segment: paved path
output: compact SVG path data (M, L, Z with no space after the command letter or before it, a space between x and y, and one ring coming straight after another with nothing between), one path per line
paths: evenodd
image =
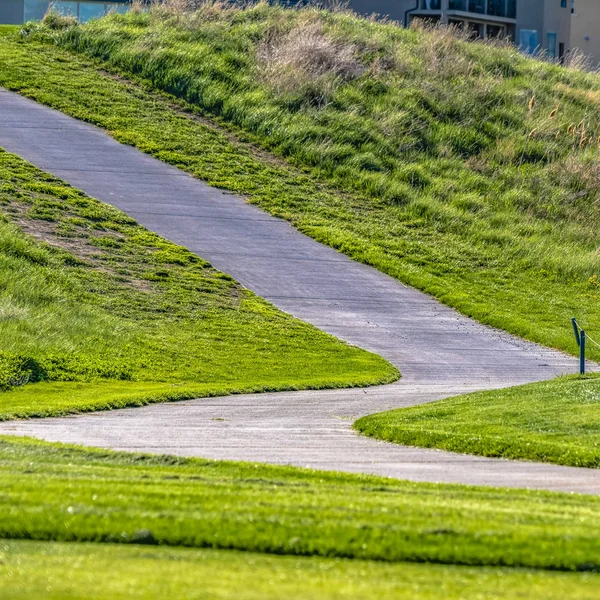
M231 195L208 187L199 181L128 146L118 144L100 130L8 92L0 90L0 145L99 199L119 207L147 227L187 247L284 310L350 342L383 355L400 368L404 376L399 384L369 389L246 395L159 405L65 418L2 423L0 433L31 435L46 439L121 449L229 459L238 459L380 474L422 481L458 482L600 493L600 471L469 457L443 452L406 448L359 437L349 428L354 418L385 409L422 403L476 389L493 388L546 379L576 369L576 360L485 327L462 316L426 296L369 267L357 263L295 231L292 227Z

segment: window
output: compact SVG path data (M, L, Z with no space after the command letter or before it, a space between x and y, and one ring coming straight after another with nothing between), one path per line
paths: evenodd
M112 11L115 12L123 14L128 12L130 8L130 4L120 4L108 3L110 4L106 4L106 11L107 13Z
M487 14L491 15L496 16L504 17L506 12L505 7L505 0L488 0L487 10Z
M112 11L123 13L128 11L130 7L129 3L123 3L96 1L91 0L85 1L70 0L54 2L52 5L50 0L25 0L24 5L24 21L37 20L41 20L51 5L62 15L70 15L78 18L80 22L85 22L95 18L99 18Z
M44 16L49 6L49 0L25 0L24 7L24 21L41 20Z
M483 32L484 34L484 25L480 23L474 22L466 22L465 30L469 32L470 35L473 39L482 38L484 37Z
M90 2L80 2L79 5L79 18L80 22L84 22L88 21L92 19L101 17L105 15L105 7L104 3Z
M75 1L59 1L61 2L56 2L52 5L60 15L67 16L72 16L77 17L78 13L78 3Z
M567 0L561 0L561 6L562 8L566 8L567 6Z
M554 59L557 57L557 37L556 33L547 33L547 53L549 58Z
M494 38L501 39L506 36L506 32L504 26L488 24L487 27L487 38Z
M468 10L471 12L480 13L485 13L485 11L486 5L485 0L469 0Z
M513 19L516 18L516 8L517 0L449 0L448 6L449 10L464 11L481 14L488 14L494 16L505 17ZM425 0L421 0L423 3Z
M537 50L539 45L538 38L538 30L521 29L520 34L519 45L521 50L529 54L534 54Z

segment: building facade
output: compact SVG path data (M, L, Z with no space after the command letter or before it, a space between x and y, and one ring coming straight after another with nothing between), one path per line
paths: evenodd
M570 47L581 52L589 58L592 67L597 68L600 64L600 2L597 0L577 0L574 9L571 25L571 32Z
M41 20L51 4L50 0L0 0L0 24L20 24L32 20ZM109 2L94 0L72 0L70 1L58 1L53 3L57 10L63 14L73 15L83 22L103 15L112 10L125 11L128 7L128 0L113 0Z
M562 59L566 52L571 49L571 31L573 15L574 0L519 0L517 8L518 13L517 26L517 36L515 41L524 51L532 54L540 50L544 50L550 59Z
M533 53L543 50L553 58L560 58L571 46L571 31L574 18L575 0L351 0L350 5L356 12L381 14L408 25L416 18L455 25L472 32L474 37L509 37L526 52ZM577 0L577 4L589 6L589 11L594 12L600 22L600 3L596 0Z

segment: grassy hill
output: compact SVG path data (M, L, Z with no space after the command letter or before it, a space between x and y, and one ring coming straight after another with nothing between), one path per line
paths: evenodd
M308 234L431 294L479 320L553 347L576 351L567 320L575 313L584 322L599 323L600 273L599 193L600 77L522 57L515 49L491 43L468 43L450 30L408 30L352 16L313 9L291 10L262 3L243 9L209 2L189 14L176 1L144 12L138 10L77 26L57 18L26 27L22 39L31 49L40 39L57 44L184 101L188 111L209 115L241 137L288 161L285 165L269 164L281 182L292 164L335 192L297 196L292 188L276 195L242 185L235 174L213 166L211 182L243 192L268 211L284 216ZM205 177L193 159L182 161L182 154L194 155L188 143L172 132L167 145L140 124L130 124L116 136ZM95 108L73 109L67 99L53 99L49 81L28 82L23 74L2 73L0 82L96 122L104 120Z
M591 375L584 377L565 377L545 382L460 396L421 406L389 411L361 418L355 424L356 429L369 436L406 445L436 448L450 451L494 457L530 460L579 467L600 468L600 376Z
M142 228L126 214L91 198L0 148L0 418L38 416L232 392L362 385L394 380L397 371L383 359L342 342L279 311L183 247L179 247Z
M172 4L79 26L55 17L0 39L0 84L106 129L111 135L215 185L236 192L320 240L433 294L481 320L573 352L569 319L573 311L593 323L598 315L595 148L597 77L525 59L511 49L467 43L446 32L406 31L339 13L288 11L263 4L243 10L208 4L192 15ZM0 441L0 537L37 540L0 542L0 586L15 597L124 594L132 596L248 597L402 597L418 598L500 596L593 598L599 580L595 573L553 573L539 569L598 570L598 499L586 496L407 483L371 477L303 471L298 469L115 453L6 438ZM62 346L51 348L25 327L9 339L33 374L54 372L77 380L40 382L1 393L5 414L42 414L244 389L347 384L395 377L389 365L286 317L185 251L140 228L121 213L100 204L5 153L0 153L6 192L1 237L17 248L5 254L20 271L40 282L55 325L64 314L81 324L58 336ZM182 360L174 328L184 328L195 361ZM30 285L18 288L29 317L37 316ZM284 377L267 345L296 365ZM240 337L227 336L220 355L210 351L233 326ZM161 577L173 584L171 591L153 587ZM163 276L166 271L181 274L181 284ZM143 341L145 359L131 350ZM117 326L118 344L106 350ZM230 356L236 356L236 372L229 370ZM87 351L71 361L73 348ZM73 253L72 239L86 254ZM243 556L216 548L245 550ZM196 344L199 322L205 336ZM184 544L209 550L172 548ZM39 244L39 231L51 244Z

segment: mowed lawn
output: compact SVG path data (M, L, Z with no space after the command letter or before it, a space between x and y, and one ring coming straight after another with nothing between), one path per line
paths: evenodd
M389 382L398 377L397 370L382 358L342 342L276 309L194 254L145 229L123 213L90 197L0 149L0 419L53 415L228 393L307 388L341 387Z
M0 594L4 600L57 599L103 600L114 598L154 600L158 598L176 598L190 600L232 599L263 600L335 600L350 599L373 600L430 600L434 599L455 600L491 598L543 598L547 600L595 600L600 579L596 574L564 573L503 568L480 568L408 563L388 564L381 562L311 557L288 557L244 552L140 546L117 546L113 544L67 543L0 540Z
M600 376L590 375L585 377L565 377L550 381L505 389L474 393L420 406L390 411L362 418L355 423L355 429L369 436L406 445L436 448L457 452L487 456L540 461L580 467L600 468Z
M113 452L49 444L28 439L2 438L0 444L0 538L139 544L237 550L283 555L310 556L488 566L532 567L544 569L574 571L598 569L600 552L600 497L448 485L418 484L376 477L322 472L282 467Z

